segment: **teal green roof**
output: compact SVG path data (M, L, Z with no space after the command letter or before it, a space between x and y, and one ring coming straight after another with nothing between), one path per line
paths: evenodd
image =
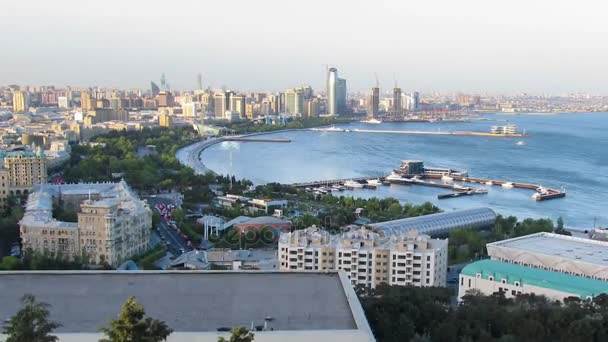
M20 156L25 157L43 157L46 155L42 152L21 151L11 151L9 152L0 152L0 158L12 157L16 157Z
M499 282L503 279L506 279L508 284L514 285L516 281L523 285L528 285L551 289L576 295L584 299L589 296L594 297L602 293L608 293L608 282L589 278L540 269L492 260L482 260L469 264L462 269L461 274L473 277L480 273L483 279L488 279L488 276L493 276L495 281Z

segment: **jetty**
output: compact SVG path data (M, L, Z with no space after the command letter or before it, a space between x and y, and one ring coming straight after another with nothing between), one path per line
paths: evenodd
M365 133L388 134L424 135L445 136L460 136L483 137L510 138L518 138L527 137L528 135L524 133L489 133L465 131L428 131L406 130L381 130L359 129L344 129L332 127L328 128L324 128L310 129L312 130L324 132L349 133Z

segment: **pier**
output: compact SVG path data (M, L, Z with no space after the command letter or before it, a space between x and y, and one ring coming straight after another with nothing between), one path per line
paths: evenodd
M290 186L300 188L326 186L341 185L346 182L349 181L361 182L373 179L384 179L384 177L359 177L355 178L349 178L329 180L324 180L307 182L295 183L290 184Z
M351 129L329 128L324 128L322 129L311 129L313 130L325 132L352 133L367 133L390 134L426 135L449 136L461 136L484 137L509 138L518 138L527 137L527 134L520 133L504 134L463 131L423 131L401 130L385 130Z
M249 142L270 142L283 143L287 143L291 142L291 139L277 138L271 139L273 138L256 138L242 137L237 136L233 137L225 137L221 139L224 141L228 141Z
M484 179L472 177L466 177L450 175L454 181L458 181L468 183L484 184L490 186L506 186L514 188L524 189L537 191L533 198L537 201L541 201L558 198L562 198L566 196L566 192L558 189L545 188L541 185L525 183L514 182L499 180ZM424 178L439 179L443 176L440 175L424 175Z

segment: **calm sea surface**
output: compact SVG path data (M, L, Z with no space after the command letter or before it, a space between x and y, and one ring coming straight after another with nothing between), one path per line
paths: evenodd
M491 125L515 124L521 129L525 129L529 137L520 139L502 138L381 134L298 131L271 134L271 138L289 138L292 143L250 143L224 142L210 147L201 154L201 159L207 167L219 173L249 179L258 184L269 182L289 183L350 177L386 175L405 159L422 159L426 165L468 169L469 176L540 184L547 187L566 188L567 198L538 202L531 199L532 191L491 187L488 194L443 200L437 200L436 196L447 190L426 187L393 185L380 187L376 190L358 190L340 193L361 197L394 197L405 203L433 202L445 210L484 206L489 206L499 213L515 215L519 217L563 217L567 226L582 228L592 227L595 223L599 226L608 226L608 113L591 113L587 114L537 115L486 115L487 120L462 123L385 123L378 125L355 123L339 126L343 128L359 129L450 131L459 130L489 132ZM526 145L516 145L521 139Z

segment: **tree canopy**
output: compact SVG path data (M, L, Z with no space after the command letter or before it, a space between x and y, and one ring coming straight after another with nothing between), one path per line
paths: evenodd
M130 297L123 305L117 319L111 319L109 327L100 328L100 331L106 335L106 338L101 339L100 342L156 342L165 341L169 335L173 332L164 322L145 316L145 311L143 305L139 304L134 297Z
M231 334L228 340L223 337L218 337L218 342L252 342L254 339L254 334L245 328L243 327L236 327L231 330Z
M34 296L29 294L23 296L21 300L23 308L16 313L8 322L5 326L3 333L8 336L6 342L54 342L59 339L50 333L62 325L49 320L50 310L49 312L50 305L42 302L37 302Z

